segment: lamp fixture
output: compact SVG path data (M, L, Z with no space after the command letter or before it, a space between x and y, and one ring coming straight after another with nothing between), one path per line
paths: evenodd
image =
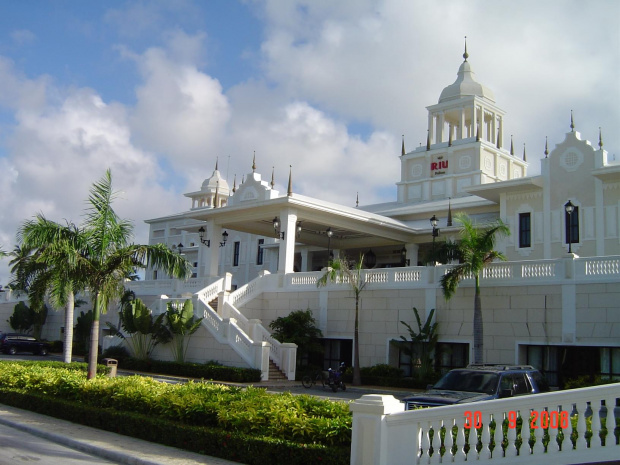
M280 231L280 222L277 216L272 221L273 226L277 237L282 239L283 241L285 237L285 233L284 231Z
M333 232L331 228L332 227L328 227L326 231L326 234L328 238L328 259L329 261L332 257L331 250L331 237L333 236Z
M296 233L297 237L299 237L302 231L301 221L298 221L296 224Z
M431 224L432 228L432 258L434 263L436 263L435 240L437 239L435 238L439 236L439 228L436 227L438 223L438 218L437 220L436 215L433 215L429 220Z
M201 226L198 231L199 233L200 240L202 244L208 246L206 247L210 247L210 240L206 239L204 239L205 232L206 232L205 228Z
M571 216L574 211L574 206L570 200L568 200L568 202L564 205L565 211L566 212L568 216L567 225L567 235L568 249L568 253L571 254L572 252L572 239L571 235L572 231L572 225Z
M226 244L228 237L229 233L228 235L227 231L224 231L222 234L222 242L219 243L220 247L224 247Z
M410 266L410 259L408 259L406 258L407 250L404 245L400 252L401 253L401 257L402 263L404 266Z
M182 243L179 243L177 246L178 252L179 250L179 255L183 254L182 253L182 250L184 247Z

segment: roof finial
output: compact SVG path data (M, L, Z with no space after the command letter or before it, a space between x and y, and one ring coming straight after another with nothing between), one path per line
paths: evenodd
M548 158L548 153L549 155L548 148L548 137L546 136L545 146L544 155L545 153L545 158Z
M236 172L234 176L234 181L232 191L234 194L236 191Z
M255 156L255 152L254 150L253 161L252 166L252 170L254 173L256 169Z
M513 136L511 133L511 139L510 154L514 156L514 147L513 140Z
M598 144L600 149L604 148L603 147L602 132L601 127L599 127L599 128L599 144Z
M218 165L219 157L216 157L215 171L218 171Z
M526 145L524 142L523 147L524 145L523 150L523 161L525 162L527 161L526 156Z
M220 180L216 181L216 189L214 199L214 208L218 208L219 200L219 181Z
M356 208L359 207L359 192L357 192L356 195Z
M430 133L428 129L427 131L427 139L426 150L429 151L431 147L430 137Z
M275 184L274 179L274 175L275 167L272 167L272 174L271 181L270 185L271 183L271 188L273 189Z
M575 127L574 122L573 114L573 110L571 110L571 125L570 123L571 132L574 132Z
M452 220L451 203L451 199L449 196L449 204L447 220L447 226L452 226L453 224Z
M467 60L469 56L467 50L467 44L466 39L467 41L467 36L465 36L465 48L463 56L464 60L464 61L468 61Z
M292 165L289 165L289 178L288 185L287 196L291 197L293 193L292 188Z
M405 148L404 137L404 133L402 136L402 143L401 156L404 156L405 154Z

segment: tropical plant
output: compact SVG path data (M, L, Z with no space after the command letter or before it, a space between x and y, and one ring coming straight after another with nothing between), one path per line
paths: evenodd
M110 323L107 323L110 328L115 331L118 336L127 341L131 348L134 357L140 360L147 360L155 346L160 343L165 343L170 341L170 334L164 327L163 322L165 314L154 317L151 310L143 303L141 299L138 298L126 301L122 307L120 314L121 328L131 337L127 337L120 330Z
M39 307L47 294L53 307L65 307L63 358L64 363L72 363L75 294L84 288L85 278L80 267L81 245L79 241L80 232L75 225L68 223L64 226L48 220L41 214L34 219L25 221L18 230L18 237L23 247L16 247L14 253L15 258L11 263L15 265L12 270L16 278L14 284L28 291L29 299L34 306Z
M298 347L297 352L297 363L312 353L323 353L323 347L320 340L322 337L322 332L316 325L316 321L313 316L311 311L309 310L297 310L292 312L286 316L277 318L268 325L273 331L272 336L277 340L281 342L295 343Z
M21 301L15 305L13 313L7 321L12 329L15 331L23 333L29 333L32 328L34 323L33 318L33 313L29 306L25 302Z
M82 355L86 354L90 345L90 332L92 325L93 312L90 309L87 313L81 311L76 320L76 324L74 330L74 349L77 354Z
M330 262L326 272L321 276L317 282L317 287L326 286L328 282L340 282L348 285L354 294L355 300L355 318L354 325L353 374L352 385L361 385L361 376L359 358L359 316L360 296L366 285L365 275L362 273L363 261L363 254L361 254L358 261L351 266L349 262L345 257L335 259Z
M419 376L426 379L433 371L433 365L436 347L438 339L438 323L433 321L433 316L436 309L431 309L424 324L422 325L419 313L416 307L412 307L414 312L418 328L417 332L407 323L401 320L401 324L405 326L409 334L410 340L403 336L400 337L404 343L400 346L403 351L411 357L412 361L416 360L419 364Z
M121 219L112 208L112 204L117 195L112 189L112 175L108 169L104 176L91 187L86 214L83 225L79 228L71 224L64 226L49 221L50 228L42 228L37 231L36 241L27 241L39 244L50 244L41 260L46 264L53 264L65 258L65 252L70 251L71 276L79 276L84 278L84 284L88 287L93 304L93 314L88 365L88 379L96 377L100 321L100 314L106 311L111 300L120 296L124 290L123 283L134 274L136 269L151 266L161 269L172 277L185 278L191 275L191 265L182 255L174 253L163 244L149 245L130 244L133 229L130 221ZM58 242L59 248L50 246Z
M199 329L202 318L196 318L194 315L193 305L191 299L186 299L181 306L178 302L168 302L165 317L165 326L169 332L172 340L172 349L174 361L184 364L189 343L191 336Z
M509 227L499 219L482 227L477 227L465 213L460 213L455 216L456 220L462 224L458 246L458 252L461 262L450 269L441 279L441 285L444 296L447 301L454 295L459 284L464 279L473 277L475 284L473 329L474 333L474 358L473 362L477 364L484 363L483 342L483 322L480 289L480 276L485 266L496 260L507 260L501 252L494 250L497 236L508 236L510 232Z

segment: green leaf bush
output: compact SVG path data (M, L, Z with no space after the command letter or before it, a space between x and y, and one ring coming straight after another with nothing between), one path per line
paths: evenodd
M274 461L276 451L287 456L286 462L291 464L318 461L325 463L348 463L350 449L352 416L346 403L321 400L310 396L294 396L289 393L269 394L264 389L252 387L245 388L193 381L183 384L162 383L147 377L134 376L110 378L102 374L91 380L86 380L86 371L78 366L58 367L65 364L31 364L12 362L0 362L0 395L4 402L24 408L63 411L73 421L103 423L107 429L153 441L186 448L248 463L281 463L281 455ZM207 442L209 437L215 437L220 446L213 451ZM187 445L181 446L180 429L187 432ZM119 418L112 425L104 422L103 418ZM263 459L250 458L250 450ZM144 419L150 419L146 428ZM223 455L216 451L224 450Z

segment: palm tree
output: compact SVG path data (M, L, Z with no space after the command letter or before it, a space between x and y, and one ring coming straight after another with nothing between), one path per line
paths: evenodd
M106 311L111 300L122 295L124 289L123 284L136 268L144 268L150 265L163 270L170 275L177 278L185 278L191 276L191 265L184 256L174 253L163 244L149 245L130 244L133 228L130 222L119 218L113 209L112 204L117 195L112 189L112 177L109 168L101 180L92 185L88 201L89 205L83 227L88 251L83 258L83 266L94 305L88 366L88 379L95 378L98 350L100 318L101 313Z
M462 262L452 268L440 279L444 297L448 300L453 296L461 280L473 276L475 283L474 314L473 324L474 338L474 364L484 363L483 346L483 322L480 289L480 275L484 267L496 260L506 261L506 257L500 252L494 250L497 235L506 236L510 234L509 227L499 219L481 228L476 227L470 218L465 213L458 213L455 218L462 224L458 246L458 254Z
M75 299L75 294L85 288L85 277L80 268L81 258L84 248L82 233L76 226L70 223L64 226L49 220L39 214L35 219L25 221L18 230L18 238L22 244L21 251L18 246L13 254L17 257L11 262L15 264L12 270L18 283L27 284L30 302L35 305L43 302L44 297L48 295L53 307L65 307L65 325L63 351L63 361L69 364L72 360L73 332ZM29 250L29 255L23 256Z
M340 282L348 284L351 289L354 292L355 300L354 346L353 375L352 385L361 385L361 377L359 357L359 313L360 293L364 290L366 283L365 277L362 272L363 260L363 253L356 264L352 268L346 258L338 258L331 261L325 273L317 282L317 287L325 286L329 282Z

